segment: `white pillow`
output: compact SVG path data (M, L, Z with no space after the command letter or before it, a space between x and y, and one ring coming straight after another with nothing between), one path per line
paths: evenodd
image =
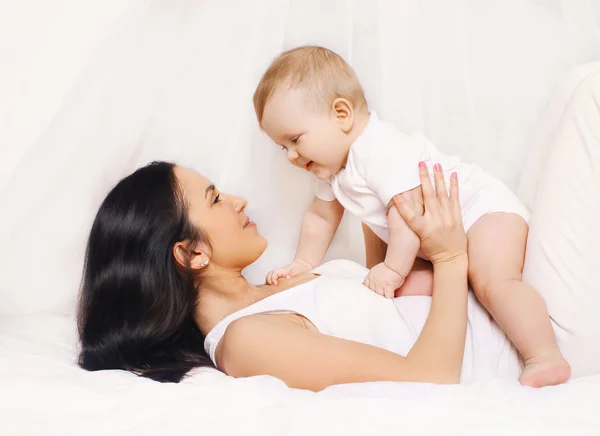
M532 217L523 277L525 281L538 290L546 302L562 351L571 364L574 376L600 372L600 288L597 283L600 278L600 184L600 63L593 63L574 70L560 88L541 130L542 134L536 142L530 165L524 173L519 193L532 210ZM558 110L562 103L562 111Z

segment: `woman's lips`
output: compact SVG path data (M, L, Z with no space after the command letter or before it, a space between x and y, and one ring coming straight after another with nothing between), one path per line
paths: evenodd
M246 219L245 223L243 227L244 229L249 227L253 227L256 226L254 222L250 221L249 217L246 217Z

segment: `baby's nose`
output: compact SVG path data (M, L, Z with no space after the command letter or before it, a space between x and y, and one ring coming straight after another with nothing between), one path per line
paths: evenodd
M287 158L291 163L299 158L299 154L296 151L288 149L287 154Z

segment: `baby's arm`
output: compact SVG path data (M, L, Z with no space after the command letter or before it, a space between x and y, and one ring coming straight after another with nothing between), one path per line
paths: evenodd
M300 235L298 247L296 252L295 259L303 260L314 268L321 263L329 247L343 216L344 209L337 200L327 201L315 197L313 200L309 209L304 216Z
M319 265L322 261L338 228L343 215L344 209L337 200L327 201L315 197L313 200L309 209L305 214L303 220L297 249L293 262L285 267L271 271L267 276L267 284L276 285L280 277L284 277L288 278L304 272L310 271Z
M420 246L420 242L418 237L403 220L395 206L392 206L388 213L388 247L384 263L389 268L399 274L402 278L402 283L405 280L413 265Z
M416 257L413 267L400 288L396 290L394 297L407 296L431 296L433 288L433 269L431 263L423 259ZM384 262L388 245L378 237L365 223L362 224L365 243L366 259L366 267L369 269L380 263Z
M379 294L388 298L392 298L395 294L398 295L395 291L402 286L412 267L420 246L419 238L408 226L404 221L396 208L393 206L389 209L388 216L388 244L384 262L374 266L370 271L363 284ZM420 190L420 186L408 192L416 191ZM407 295L400 292L400 294Z
M362 225L365 247L365 263L367 268L370 269L376 265L384 261L387 250L387 244L376 235L364 222Z

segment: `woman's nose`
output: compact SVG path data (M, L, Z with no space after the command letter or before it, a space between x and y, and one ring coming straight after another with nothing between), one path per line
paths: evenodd
M242 212L245 208L247 204L247 200L243 197L233 196L233 204L235 209L238 213Z

